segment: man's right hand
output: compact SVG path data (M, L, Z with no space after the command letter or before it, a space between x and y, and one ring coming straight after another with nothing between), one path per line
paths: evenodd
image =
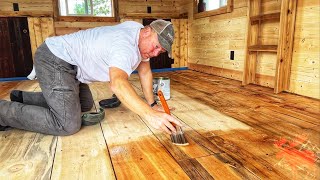
M177 119L170 115L163 112L155 111L154 112L146 117L145 117L151 126L155 128L156 129L161 130L169 134L176 133L176 129L175 128L172 124L172 123L178 126L182 126L182 123Z
M151 108L154 110L162 112L165 112L162 106L158 104L156 105L155 105ZM171 111L174 111L176 109L173 107L169 107L170 112Z
M171 123L181 126L181 122L172 116L160 111L156 111L143 101L140 96L139 97L128 80L128 76L126 72L116 67L109 67L110 81L110 85L111 89L116 95L122 103L132 111L139 115L148 121L151 126L159 130L162 130L168 134L175 133L176 129L174 127Z

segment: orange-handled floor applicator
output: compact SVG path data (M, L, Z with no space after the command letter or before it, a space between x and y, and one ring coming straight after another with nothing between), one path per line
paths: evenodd
M180 145L182 146L189 145L189 144L186 139L183 132L181 127L176 125L172 123L172 124L176 129L177 132L171 134L171 141L176 145ZM167 114L171 114L168 106L165 99L163 94L161 90L158 91L158 96L161 102L162 106Z

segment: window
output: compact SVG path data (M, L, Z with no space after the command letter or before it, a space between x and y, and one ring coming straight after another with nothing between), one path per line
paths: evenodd
M233 4L233 0L194 0L195 6L194 18L198 18L207 17L215 15L227 13L232 11Z
M227 5L227 0L204 0L205 6L205 11L207 11L214 10Z
M59 0L59 4L60 16L96 16L111 17L115 16L113 14L112 0Z

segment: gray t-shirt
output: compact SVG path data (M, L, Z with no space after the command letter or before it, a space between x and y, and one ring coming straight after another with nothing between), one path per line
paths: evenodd
M116 67L121 69L126 72L129 76L139 65L142 59L138 46L139 34L143 25L132 21L129 21L113 26L105 26L81 31L67 35L51 37L47 38L45 42L53 54L71 64L77 66L77 79L83 83L88 83L98 81L110 81L109 74L109 67Z

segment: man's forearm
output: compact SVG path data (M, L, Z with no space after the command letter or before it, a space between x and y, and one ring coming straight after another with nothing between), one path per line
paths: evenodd
M154 101L153 90L152 86L153 86L152 82L153 78L152 73L150 67L151 66L147 63L143 64L140 64L145 67L139 67L140 70L137 72L139 72L139 76L143 92L146 100L149 105L153 103Z
M131 85L126 79L117 79L111 83L111 88L114 93L115 93L122 103L132 111L141 116L144 117L149 114L153 111L150 106L149 106L140 98Z

